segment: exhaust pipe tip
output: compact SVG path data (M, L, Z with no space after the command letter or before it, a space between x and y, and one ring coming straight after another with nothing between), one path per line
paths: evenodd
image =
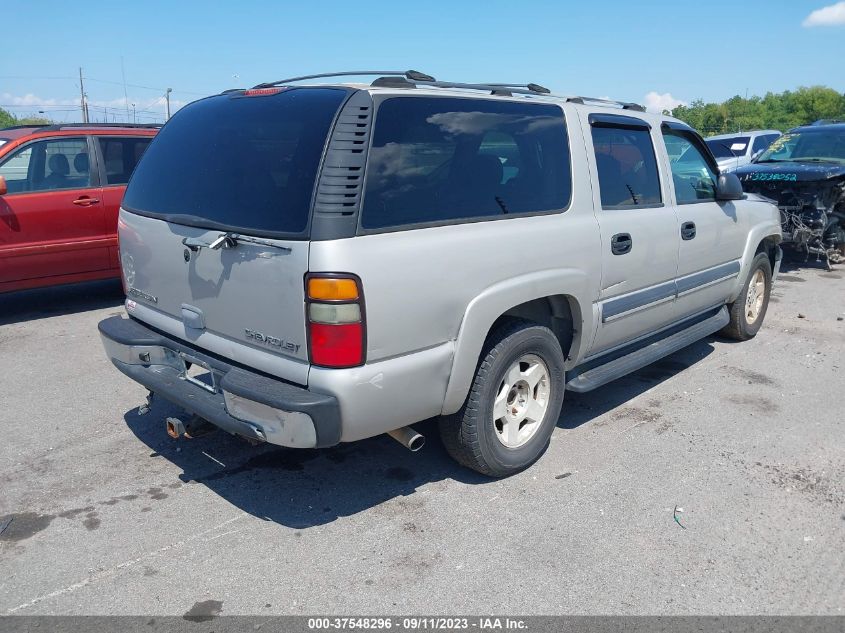
M425 437L417 433L414 438L412 438L407 447L411 452L416 452L423 448L425 444Z
M416 452L423 448L425 444L425 437L417 432L411 426L407 426L387 432L387 434L411 451Z

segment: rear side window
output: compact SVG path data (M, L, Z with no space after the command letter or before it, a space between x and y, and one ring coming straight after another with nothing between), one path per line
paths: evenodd
M552 105L454 98L398 97L385 100L379 107L367 166L361 225L365 229L500 218L521 214L559 211L568 206L571 193L570 159L566 129L561 108Z
M657 164L649 130L645 127L638 129L595 125L591 129L599 180L602 208L617 208L660 205L662 202Z
M99 137L99 142L105 168L107 185L117 185L126 184L136 165L152 139L147 137L120 138L112 137Z
M129 210L183 224L208 228L230 229L278 237L302 236L307 225L314 184L330 126L347 93L345 89L317 88L292 88L267 96L244 96L240 93L231 93L198 101L183 108L161 129L138 164L125 193L123 204Z

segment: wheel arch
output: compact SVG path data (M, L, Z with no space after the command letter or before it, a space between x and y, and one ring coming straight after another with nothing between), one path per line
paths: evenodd
M575 269L565 269L539 272L508 279L487 288L470 302L465 311L455 343L455 352L441 414L448 415L460 409L470 389L484 344L492 330L506 318L518 318L546 325L558 337L569 367L580 358L593 330L593 315L587 295L588 279L585 272Z
M734 285L728 303L735 301L742 289L749 272L751 264L758 253L763 252L768 254L774 272L776 271L780 256L779 245L782 240L780 224L772 224L766 223L754 226L749 232L741 262L741 268Z

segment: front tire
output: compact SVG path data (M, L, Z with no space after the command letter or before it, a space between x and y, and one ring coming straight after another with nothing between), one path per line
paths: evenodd
M484 347L470 392L462 408L456 414L440 419L440 431L443 442L450 455L464 466L491 477L503 477L521 471L536 461L546 449L560 414L564 392L564 356L557 338L548 328L521 320L512 320L493 332Z
M721 332L724 336L740 341L748 340L754 337L762 326L769 302L772 285L772 270L770 261L766 253L758 253L753 260L748 276L742 290L737 298L729 307L730 321Z

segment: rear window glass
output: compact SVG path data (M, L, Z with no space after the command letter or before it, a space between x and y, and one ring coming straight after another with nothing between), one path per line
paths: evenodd
M165 218L171 221L209 228L236 229L266 234L300 234L306 229L314 184L329 128L348 91L341 89L304 88L287 90L270 96L242 97L236 93L201 100L183 108L162 128L138 163L128 185L123 204L127 209Z
M366 229L489 218L503 218L515 214L546 212L563 209L568 205L571 191L570 160L566 130L562 110L557 106L472 99L414 97L399 97L386 100L379 107L367 167L361 226Z
M730 158L745 155L748 145L750 141L750 137L744 136L727 138L717 139L709 139L705 141L713 154L717 158Z

